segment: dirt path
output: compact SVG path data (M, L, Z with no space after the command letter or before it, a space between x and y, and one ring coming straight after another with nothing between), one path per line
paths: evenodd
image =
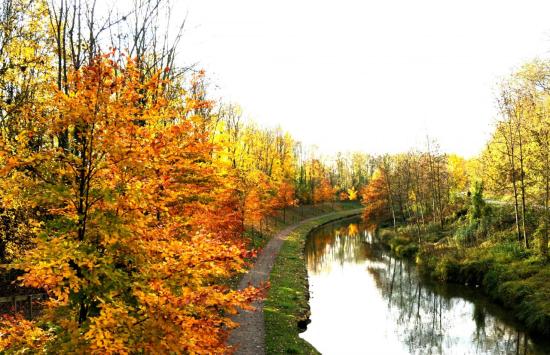
M232 319L241 325L233 331L229 338L229 344L237 346L236 354L241 355L260 355L265 354L265 329L263 307L263 301L258 301L252 305L257 309L254 311L242 311ZM251 270L243 276L238 286L239 289L243 289L250 285L258 287L263 283L269 281L269 276L275 260L284 241L291 232L302 225L317 219L334 213L321 215L309 218L285 228L277 233L268 243L261 252Z

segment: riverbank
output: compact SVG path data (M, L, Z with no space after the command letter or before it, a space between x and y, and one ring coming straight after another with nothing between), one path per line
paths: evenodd
M259 250L258 256L251 261L252 268L246 272L234 287L239 289L243 289L249 286L262 287L269 281L269 277L276 258L283 244L289 235L300 228L318 220L327 218L332 219L337 219L341 215L345 215L359 212L357 203L336 203L330 205L331 212L319 216L318 213L322 211L319 205L311 207L314 216L307 218L296 223L291 223L291 219L287 219L285 228L277 230L273 236L263 236L269 240ZM228 343L236 348L236 353L245 355L252 354L262 354L266 353L266 344L264 314L264 304L263 300L259 300L253 304L255 311L241 311L232 318L239 326L231 332ZM351 212L355 204L355 211ZM339 209L343 212L334 212ZM304 212L303 217L308 216Z
M248 241L248 250L261 250L274 235L280 231L290 226L298 223L304 220L331 213L356 209L363 207L358 201L339 201L337 202L325 202L314 205L304 205L289 207L284 210L280 210L275 214L266 218L263 222L252 226L247 226L245 232L245 236Z
M257 260L257 257L273 237L285 229L309 219L337 212L348 211L363 207L358 201L339 201L334 203L329 202L319 203L315 205L304 205L289 207L284 211L280 210L275 213L256 225L248 225L244 232L244 238L247 244L245 248L249 251L250 256L246 261L245 269L242 273L236 274L226 280L226 285L235 290L238 286L246 272L252 267Z
M352 210L333 213L316 219L302 225L289 234L282 247L276 259L270 275L270 289L264 304L264 311L266 338L266 354L290 353L299 354L319 354L319 352L307 342L299 337L299 333L304 329L309 320L309 293L306 266L304 260L304 246L307 235L314 229L331 222L359 214L361 210Z
M460 245L452 235L456 235L459 227L449 227L444 231L435 232L424 239L430 241L420 243L412 228L404 226L395 230L383 229L378 232L380 240L388 246L396 256L413 258L422 273L443 282L462 284L480 289L493 301L508 309L515 318L524 324L527 330L534 334L548 337L550 332L550 264L533 251L523 249L508 231L494 232L483 242L474 246Z

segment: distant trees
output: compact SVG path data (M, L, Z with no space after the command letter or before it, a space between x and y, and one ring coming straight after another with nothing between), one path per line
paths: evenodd
M223 149L217 151L216 156L221 161L227 161L231 166L233 175L238 182L237 187L241 201L242 225L259 223L266 217L282 210L284 220L286 220L286 208L299 204L313 204L336 201L342 192L359 190L370 177L371 172L369 156L360 153L346 154L339 154L334 161L318 156L315 149L307 147L296 141L287 133L278 128L264 128L244 119L241 108L232 104L221 105L219 112L219 123L215 140Z
M450 212L449 205L453 194L457 195L466 191L466 178L458 159L454 156L450 163L448 156L438 151L434 142L430 141L425 152L410 152L405 154L383 155L376 160L376 171L373 177L361 193L365 210L365 218L378 221L386 215L395 227L400 222L410 222L424 227L430 218L435 223L442 225ZM382 213L385 208L386 213Z
M414 151L406 154L384 155L374 159L376 172L362 191L363 202L366 206L365 216L373 220L385 219L396 225L401 222L415 223L419 229L429 223L437 223L441 228L451 216L464 215L465 197L469 197L469 224L464 232L470 235L475 228L476 235L486 235L491 213L490 204L513 207L513 225L517 240L526 248L533 248L535 243L541 256L547 257L550 227L550 64L546 61L537 60L526 64L508 79L501 83L497 101L500 115L487 146L478 159L466 160L456 155L441 153L436 143L428 138L424 151ZM483 192L501 200L497 201L487 200Z

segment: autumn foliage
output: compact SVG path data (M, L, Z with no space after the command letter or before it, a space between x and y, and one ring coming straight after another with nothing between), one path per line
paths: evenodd
M0 297L45 293L31 317L24 318L21 310L2 310L0 317L0 352L93 353L224 353L233 351L226 345L227 334L234 326L229 317L239 308L246 309L259 295L259 290L232 291L226 284L242 272L256 251L249 248L246 230L255 229L265 232L266 224L287 223L287 210L295 205L332 203L341 191L359 189L367 182L369 173L363 163L371 159L367 154L338 155L337 170L314 150L301 144L280 128L264 128L244 119L238 106L211 100L205 71L179 67L175 61L177 40L173 43L158 30L162 11L169 11L168 0L134 2L128 16L114 11L100 21L101 11L83 1L0 0L0 237Z
M375 225L388 219L391 218L390 213L389 200L384 176L381 171L377 171L368 185L362 190L361 195L362 201L364 206L363 217L368 224Z
M49 296L45 309L35 323L3 321L2 344L14 350L26 348L31 340L45 349L81 353L117 353L222 352L225 348L226 329L234 325L226 316L239 307L245 307L255 294L254 290L232 291L216 282L243 268L242 250L233 242L234 238L214 223L200 223L225 210L223 185L217 183L216 168L209 157L210 143L197 132L198 117L189 113L193 108L204 103L191 100L166 101L161 94L166 84L156 76L144 81L133 61L129 59L118 65L110 54L95 59L91 64L70 73L70 93L53 90L47 116L30 108L23 111L22 120L33 121L33 130L22 130L15 142L2 141L3 208L15 208L19 205L40 206L43 217L32 221L34 247L11 266L26 271L20 278L22 285L45 289ZM59 137L66 135L68 144L61 147Z

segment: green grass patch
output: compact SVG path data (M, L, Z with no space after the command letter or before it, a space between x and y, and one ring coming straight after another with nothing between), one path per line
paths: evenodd
M420 271L440 281L463 284L478 288L495 302L505 307L531 332L550 337L550 263L542 258L532 249L526 250L513 236L513 231L507 230L495 231L485 239L467 246L455 237L459 236L464 225L456 224L453 231L455 238L441 239L435 242L423 242L420 246L415 238L411 237L406 228L401 228L396 232L384 229L379 232L379 239L389 246L395 255L405 257L414 256Z
M306 268L304 256L304 249L306 237L314 228L335 220L347 217L358 213L347 211L335 212L312 221L301 226L291 233L281 248L272 270L270 277L271 286L264 304L264 312L266 331L266 354L320 354L317 350L307 342L299 337L300 327L306 326L309 316L309 293Z

